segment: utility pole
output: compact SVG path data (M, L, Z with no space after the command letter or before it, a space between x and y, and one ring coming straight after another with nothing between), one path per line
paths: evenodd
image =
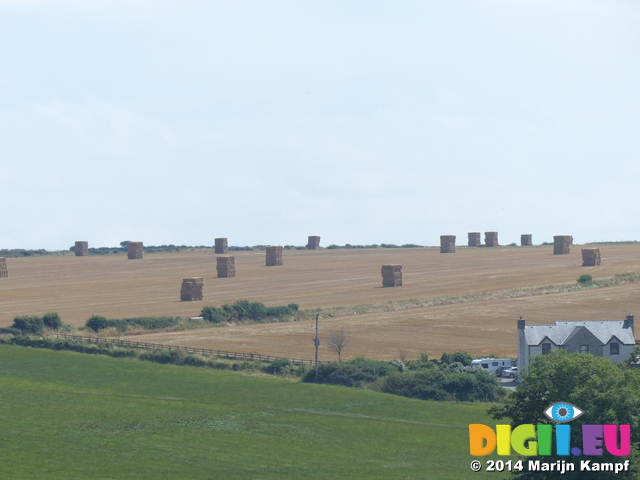
M319 314L316 314L316 333L314 341L315 345L315 360L316 378L318 374L319 363L318 365L318 348L320 343L319 341L318 332L318 328Z

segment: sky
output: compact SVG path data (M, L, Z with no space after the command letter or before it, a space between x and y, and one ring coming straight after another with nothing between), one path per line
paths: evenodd
M0 248L67 249L80 239L91 247L116 246L123 240L143 241L147 245L212 245L215 237L227 237L230 245L306 245L308 235L321 235L321 245L382 243L438 245L440 235L453 234L463 246L469 232L498 231L500 243L520 242L520 234L532 234L534 244L552 241L554 235L573 235L575 242L640 240L640 87L640 2L619 0L397 0L184 1L163 0L0 0L0 157L3 203Z

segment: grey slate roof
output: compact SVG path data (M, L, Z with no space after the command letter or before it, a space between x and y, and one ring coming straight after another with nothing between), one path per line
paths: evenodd
M539 345L546 336L556 345L564 345L576 328L586 327L602 344L606 344L614 337L624 344L635 344L634 333L625 320L619 321L558 321L553 325L525 325L524 332L527 345Z

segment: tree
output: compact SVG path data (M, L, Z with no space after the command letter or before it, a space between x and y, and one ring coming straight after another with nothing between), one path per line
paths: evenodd
M329 348L337 353L339 358L339 362L341 362L341 354L345 348L349 345L349 337L347 333L343 330L337 330L329 333L328 342Z
M55 330L61 327L63 323L59 314L55 312L49 312L42 316L42 319L45 327Z
M631 425L632 459L638 455L637 441L639 432L638 413L640 409L640 376L638 370L621 368L605 358L581 353L568 354L563 351L556 351L549 354L535 356L524 375L521 385L507 399L504 404L493 407L487 412L496 420L510 418L512 427L523 424L553 424L543 413L553 403L568 402L583 410L584 414L570 423L572 427L571 445L582 445L581 425L612 424L627 424ZM559 472L514 472L518 479L557 479L571 480L584 478L585 474L581 472L579 460L585 457L562 457L555 455L525 458L529 460L539 460L543 462L553 462L560 460L576 463L575 472L566 471L562 476ZM629 472L599 472L597 479L603 480L608 479L636 478L637 471ZM614 457L605 451L602 456L590 458L598 462L619 462L622 457Z
M105 317L97 315L92 315L88 320L85 325L87 327L97 332L108 327L108 321Z
M44 329L44 325L43 321L41 317L33 316L16 316L13 323L12 328L18 329L24 334L28 334L41 335Z

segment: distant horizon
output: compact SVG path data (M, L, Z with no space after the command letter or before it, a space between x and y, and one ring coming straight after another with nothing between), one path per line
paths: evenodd
M439 248L441 244L428 244L413 242L404 242L400 243L386 242L356 242L337 243L333 242L325 244L321 241L320 248L326 248L332 245L335 245L342 248L349 245L355 248L376 246L379 248L402 248L404 244L413 246L404 248ZM214 248L214 242L206 243L147 243L143 241L143 248L160 247L167 247L171 246L179 248ZM271 245L302 247L306 247L306 240L302 243L277 243L268 244L264 243L242 244L234 244L230 242L228 246L231 248L250 248L263 247ZM75 240L69 247L63 248L54 248L38 247L34 248L14 247L10 248L4 247L0 247L0 251L5 250L11 251L16 250L34 251L43 250L50 252L60 252L71 251L75 246ZM576 242L574 238L572 245L605 244L625 244L640 243L640 240L602 240L582 242ZM110 249L122 248L119 243L116 245L93 245L88 241L88 248L101 249L99 248ZM517 241L505 243L501 242L497 247L516 246L521 247L519 237ZM553 245L553 236L551 239L538 243L534 241L532 246L549 246ZM465 236L464 243L460 243L456 238L456 247L478 248L480 247L468 247L467 242L467 237ZM124 241L142 241L140 240L121 240ZM383 245L392 245L392 247L383 247ZM495 247L484 247L487 248L497 248Z

